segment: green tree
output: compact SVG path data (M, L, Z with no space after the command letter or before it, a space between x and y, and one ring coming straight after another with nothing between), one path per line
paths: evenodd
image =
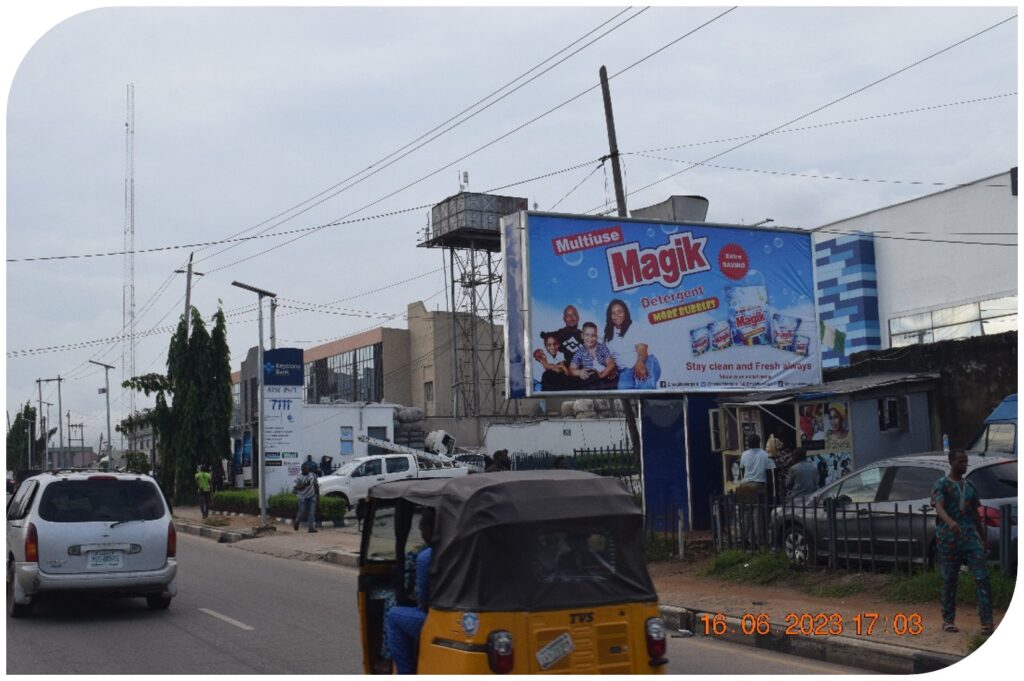
M56 428L50 429L45 436L39 432L39 428L36 422L36 409L32 407L30 403L26 403L22 410L17 413L7 434L7 469L16 472L40 468L42 459L41 454L48 438L56 432ZM29 439L32 439L32 461L29 461Z
M158 474L159 482L176 503L183 504L196 502L194 475L198 465L216 463L228 453L230 445L229 431L232 407L230 359L223 312L219 309L214 317L215 327L212 338L200 313L193 306L188 332L183 315L168 348L167 375L151 374L126 381L124 385L148 394L155 394L156 405L147 416L158 438L161 463Z

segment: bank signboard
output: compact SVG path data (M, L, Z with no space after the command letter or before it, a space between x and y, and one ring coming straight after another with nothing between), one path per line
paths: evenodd
M507 305L508 394L513 397L543 394L643 394L775 390L821 383L821 373L811 236L804 231L699 223L692 224L523 212L504 218L502 227Z
M291 490L293 478L299 474L301 463L299 459L301 449L304 380L303 371L303 353L301 349L281 348L265 351L263 371L264 427L263 435L265 452L264 463L268 495Z

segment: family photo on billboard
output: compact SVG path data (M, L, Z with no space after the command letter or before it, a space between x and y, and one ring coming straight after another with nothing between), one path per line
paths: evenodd
M627 335L633 323L628 304L620 299L614 299L608 304L602 331L593 320L580 323L579 312L575 306L567 305L563 311L564 326L554 331L543 331L539 334L545 348L534 350L534 359L540 366L540 390L544 392L585 390L654 390L661 374L660 364L647 343L635 339L636 334Z

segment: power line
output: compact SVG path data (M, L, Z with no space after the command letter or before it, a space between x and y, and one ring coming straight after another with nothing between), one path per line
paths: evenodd
M232 236L237 236L283 216L319 198L325 197L282 221L268 227L263 232L267 231L302 214L368 179L466 122L548 72L627 23L649 9L644 8L580 48L505 94L400 156L389 161L393 157L500 93L507 88L613 21L633 7L627 7L568 45L533 67L405 145L316 195L271 218ZM200 262L216 256L235 246L230 246L200 260ZM353 183L339 189L342 185L372 170L373 171ZM376 167L387 161L385 165Z
M993 188L1007 188L1010 184L1002 183L992 183L981 185L972 182L966 183L951 183L935 181L903 180L860 178L856 178L772 170L746 168L713 164L700 161L693 161L655 155L642 152L624 152L633 155L652 159L703 167L734 171L768 175L842 181L864 183L877 183L898 184L922 186L963 187L971 185Z
M1016 18L1016 14L958 41L908 65L838 98L831 101L770 130L744 141L708 158L704 159L701 163L707 163L763 138L845 100L850 98L909 70L992 30ZM655 181L629 193L631 195L643 191L693 169L698 164L695 164ZM589 213L600 210L599 206L586 211Z
M599 83L588 88L520 125L499 136L441 167L343 216L338 220L344 220L392 197L446 170L488 148L586 95L590 92L600 87ZM652 52L616 73L609 76L609 80L627 72L677 43L725 16L737 8L732 7ZM304 233L274 247L211 270L216 271L247 261L294 242L308 235Z
M755 139L761 136L799 132L873 120L883 118L901 116L955 106L990 101L1002 98L1018 96L1017 91L996 95L936 105L922 107L855 118L779 130L761 135L753 134L726 138L653 148L630 152L620 152L624 154L635 154L650 153L718 144L746 139Z

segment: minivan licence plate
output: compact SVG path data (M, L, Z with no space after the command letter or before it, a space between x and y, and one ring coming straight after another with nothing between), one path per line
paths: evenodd
M122 552L113 550L90 551L88 564L90 568L118 568L122 567Z
M536 653L536 657L540 667L544 671L574 651L574 644L570 635L566 632L558 636L547 644Z

